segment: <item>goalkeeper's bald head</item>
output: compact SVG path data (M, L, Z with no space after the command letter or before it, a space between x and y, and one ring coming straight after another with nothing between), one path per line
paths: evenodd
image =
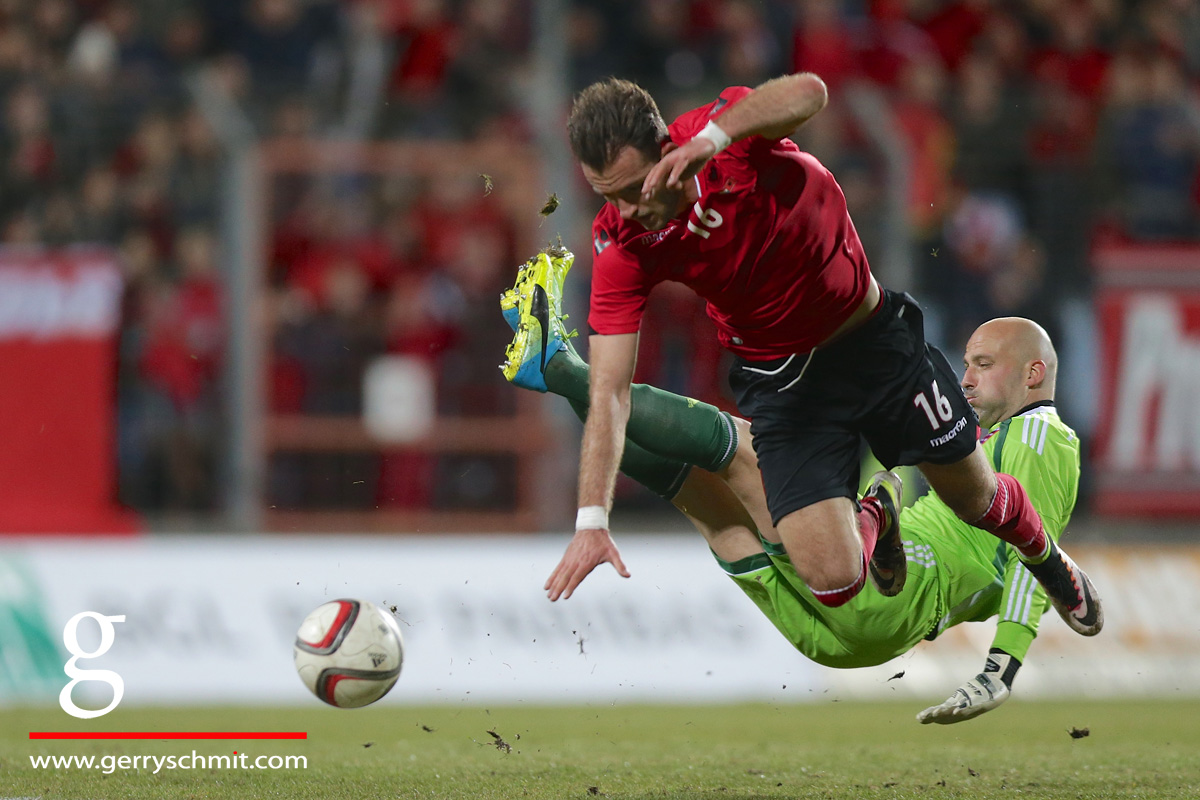
M991 320L978 327L969 339L964 356L965 372L962 381L963 390L985 429L1015 414L1030 404L1053 400L1055 395L1058 360L1054 346L1044 328L1031 320L1018 317L1005 317Z

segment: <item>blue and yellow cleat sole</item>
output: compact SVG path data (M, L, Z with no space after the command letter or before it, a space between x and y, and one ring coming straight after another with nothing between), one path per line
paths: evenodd
M546 364L564 345L564 333L560 322L563 282L573 262L573 254L562 249L540 253L521 266L515 286L501 295L501 309L506 321L516 332L506 351L506 361L500 367L506 379L518 386L540 392L547 392L544 376Z

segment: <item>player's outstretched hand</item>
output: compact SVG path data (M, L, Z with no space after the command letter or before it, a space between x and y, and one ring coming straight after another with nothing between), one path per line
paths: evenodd
M1010 690L1001 680L999 674L984 672L967 681L940 705L929 707L917 714L917 719L923 724L935 723L942 724L951 724L970 719L997 707L1007 700L1010 695Z
M626 578L630 577L616 546L608 531L603 529L584 529L576 532L563 557L544 586L551 601L570 598L575 588L599 565L606 562L611 563L620 575Z
M684 181L690 180L716 152L716 144L705 138L697 137L682 145L668 150L652 168L645 178L642 189L643 199L650 199L655 193L664 188L676 190L681 188Z

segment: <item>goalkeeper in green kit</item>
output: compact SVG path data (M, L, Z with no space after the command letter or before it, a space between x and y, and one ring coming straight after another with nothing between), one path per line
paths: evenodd
M1010 545L960 520L935 494L929 494L899 515L900 481L892 472L877 473L867 491L887 500L891 524L899 524L908 578L895 598L865 590L840 607L822 605L795 572L771 524L747 423L709 405L643 385L635 385L620 470L675 504L705 537L719 565L800 652L825 667L850 668L880 665L958 623L998 617L997 631L982 672L964 683L945 702L918 713L920 722L953 723L974 717L1003 703L1051 602ZM1049 337L1038 324L1019 318L1001 318L981 325L967 342L962 387L981 424L983 446L995 469L1015 476L1027 490L1049 535L1058 540L1074 508L1080 470L1080 446L1076 434L1059 419L1053 403L1058 360ZM522 266L516 286L501 298L502 311L517 333L502 366L506 378L521 387L565 396L581 418L587 415L588 367L571 347L560 316L562 284L574 258L567 252L550 250ZM551 600L570 596L578 582L563 584L557 569L546 585ZM630 576L618 554L611 563L622 576Z

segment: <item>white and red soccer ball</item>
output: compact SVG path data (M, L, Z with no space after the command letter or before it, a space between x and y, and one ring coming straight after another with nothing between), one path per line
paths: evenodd
M294 648L295 665L302 682L321 700L336 707L353 708L365 706L382 698L396 682L402 666L404 645L400 629L392 615L369 601L350 599L340 599L320 605L306 617L298 630Z

